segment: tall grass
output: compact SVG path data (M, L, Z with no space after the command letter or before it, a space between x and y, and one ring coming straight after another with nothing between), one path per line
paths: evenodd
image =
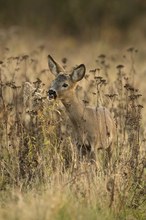
M143 106L139 89L135 87L135 80L136 74L135 59L137 52L134 48L129 48L127 52L129 59L130 72L126 72L124 66L120 64L115 69L115 78L113 84L109 71L109 61L105 55L101 54L96 61L96 69L89 71L84 82L88 87L88 91L82 88L84 85L77 86L77 94L82 94L81 97L86 105L104 105L110 109L115 119L117 131L116 141L114 145L114 150L110 166L105 167L104 160L104 152L99 152L98 160L91 164L86 157L79 161L78 157L77 150L73 142L73 133L72 126L64 111L64 109L59 102L48 102L46 92L46 82L48 70L41 67L39 60L45 49L43 45L27 55L9 56L9 48L6 48L7 52L2 58L0 62L0 219L113 219L146 219L145 210L146 206L145 195L146 191L145 180L146 153L145 148L145 138L144 129L142 125L142 112ZM68 57L62 59L63 65L68 69Z

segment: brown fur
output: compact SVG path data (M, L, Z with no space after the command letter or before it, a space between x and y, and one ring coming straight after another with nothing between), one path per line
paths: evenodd
M50 87L49 91L54 91L56 95L62 102L66 109L66 111L72 123L76 135L77 142L79 146L90 146L90 151L95 152L99 149L108 149L112 144L115 134L115 124L111 114L106 108L102 107L95 108L89 107L85 107L83 103L80 102L76 96L75 91L74 92L77 82L79 81L84 77L85 73L85 66L82 64L74 69L72 73L67 75L62 67L60 71L60 65L49 55L49 66L51 71L56 77L52 83ZM64 82L69 86L64 87Z

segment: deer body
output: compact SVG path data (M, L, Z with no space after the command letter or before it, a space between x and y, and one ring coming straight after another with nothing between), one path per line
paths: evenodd
M72 123L75 133L77 145L84 148L88 148L89 151L96 153L98 149L109 149L113 141L115 129L115 124L110 112L106 108L102 107L95 108L89 107L85 107L84 104L79 101L76 95L74 90L77 82L83 78L85 74L85 66L82 64L73 70L72 74L66 74L65 70L49 55L49 67L51 71L56 77L52 83L48 92L50 99L54 99L59 98L62 102L66 109L66 111Z

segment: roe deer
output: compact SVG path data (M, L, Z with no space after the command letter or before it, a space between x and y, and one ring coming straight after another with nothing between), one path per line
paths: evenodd
M49 99L56 99L56 98L60 99L63 104L70 119L74 128L78 148L82 154L89 153L88 155L93 155L90 157L96 157L97 149L104 149L108 152L108 156L111 157L111 147L114 137L115 128L115 124L111 114L105 107L99 107L95 108L84 106L84 104L79 101L75 93L75 89L78 82L84 78L86 69L84 64L77 66L71 73L67 74L63 67L56 62L49 54L48 57L48 63L50 70L55 76L55 80L51 84L48 93Z

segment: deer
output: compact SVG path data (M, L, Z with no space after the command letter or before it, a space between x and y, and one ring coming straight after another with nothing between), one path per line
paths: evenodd
M96 155L99 149L102 149L106 151L109 159L111 158L112 154L112 146L114 141L115 131L115 122L109 110L105 107L101 106L97 107L85 106L84 103L79 100L76 94L75 90L77 85L85 76L86 68L84 64L81 64L75 67L71 72L67 72L55 59L53 59L51 55L48 55L48 65L51 72L55 77L55 78L51 83L47 93L49 100L56 100L56 99L60 100L65 108L75 133L75 141L77 148L82 155L88 154L92 157L89 158L96 160Z

